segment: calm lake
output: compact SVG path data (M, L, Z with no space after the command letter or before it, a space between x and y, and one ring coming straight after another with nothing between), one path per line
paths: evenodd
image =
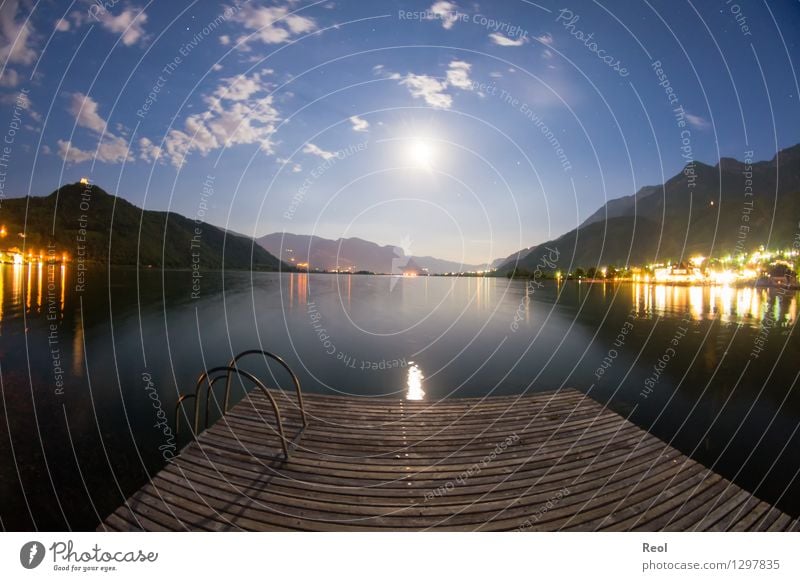
M774 290L617 284L544 283L541 287L507 279L312 275L233 272L204 274L198 283L188 273L116 269L89 272L80 290L72 267L0 265L0 369L3 421L0 431L0 518L3 529L91 529L163 465L171 444L158 413L161 408L173 430L173 413L178 391L191 391L202 369L223 364L242 349L261 348L279 354L296 370L305 392L419 399L432 402L449 397L485 397L566 388L583 391L689 455L795 516L800 515L800 396L796 387L800 366L800 341L793 335L799 296ZM266 380L271 376L257 358L244 366ZM292 386L273 368L287 390Z

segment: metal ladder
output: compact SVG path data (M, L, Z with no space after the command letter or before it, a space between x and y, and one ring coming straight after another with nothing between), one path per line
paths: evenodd
M232 377L236 375L249 381L261 390L269 401L274 412L285 458L289 458L290 448L294 446L308 424L299 379L284 360L275 354L263 350L255 349L242 352L232 358L228 365L212 368L202 373L197 380L193 393L180 394L175 407L175 416L176 436L180 431L180 418L179 413L182 405L186 400L194 399L194 409L193 438L197 438L200 421L200 395L203 387L207 385L204 425L203 429L208 429L210 397L214 389L214 385L220 380L225 379L225 387L222 414L223 416L228 412L232 385ZM243 370L238 367L239 360L250 355L261 355L277 362L287 371L292 379L296 392L302 419L302 427L300 433L292 440L288 440L285 434L279 407L275 399L263 382L252 374Z

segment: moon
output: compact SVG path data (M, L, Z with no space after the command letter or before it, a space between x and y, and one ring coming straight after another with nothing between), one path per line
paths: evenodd
M436 155L435 149L431 143L423 139L413 139L409 145L408 150L408 154L409 160L413 166L430 171L433 167Z

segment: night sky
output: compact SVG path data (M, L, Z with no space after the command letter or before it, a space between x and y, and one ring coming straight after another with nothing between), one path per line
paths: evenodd
M5 0L0 9L0 97L4 103L0 129L4 136L2 194L6 197L41 195L86 176L102 187L148 209L168 209L255 237L279 230L327 237L356 236L385 244L406 245L411 252L479 264L555 237L576 226L605 202L672 177L691 159L714 165L720 157L771 159L777 150L800 142L800 111L795 66L800 60L800 2L677 1L536 3L523 0L480 2L298 1L237 3ZM203 197L204 184L211 183L214 195Z

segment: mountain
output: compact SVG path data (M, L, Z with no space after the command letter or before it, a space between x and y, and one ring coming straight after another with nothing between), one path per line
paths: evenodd
M800 232L800 144L781 151L771 160L748 163L725 157L714 167L695 161L662 185L644 187L633 195L611 200L576 228L558 238L544 243L520 257L517 267L532 271L556 250L559 256L557 269L568 271L578 267L633 265L682 260L694 255L715 256L751 251L761 245L789 247ZM516 262L513 258L499 268L505 271L511 270Z
M491 264L490 267L493 270L499 269L508 263L515 263L522 259L526 256L536 248L536 246L531 246L533 247L526 248L516 252L504 258L495 259Z
M6 247L16 246L28 250L45 251L48 244L55 243L59 255L64 251L75 259L82 244L85 249L84 260L114 265L132 265L172 268L191 268L195 263L205 269L241 269L276 270L280 268L280 261L247 237L231 233L206 223L193 220L172 212L144 210L119 197L110 195L98 186L76 183L63 186L48 196L4 199L0 208L0 221L6 228L9 236L1 242ZM25 239L19 236L24 231Z
M342 238L335 240L314 236L278 232L261 237L256 241L265 249L289 264L299 264L308 263L308 268L323 270L337 270L368 271L387 274L396 273L411 260L418 266L432 274L438 274L450 272L462 272L487 269L487 265L477 265L461 264L428 256L406 256L402 248L393 246L383 246L358 238Z

